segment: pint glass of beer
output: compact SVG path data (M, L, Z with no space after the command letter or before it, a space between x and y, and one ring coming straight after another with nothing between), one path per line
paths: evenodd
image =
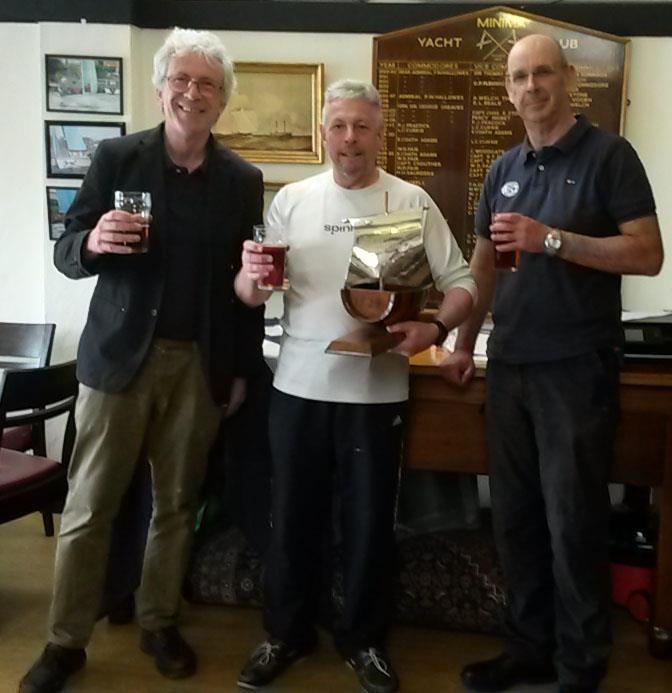
M255 225L253 228L253 238L255 242L264 246L264 253L272 256L272 270L267 276L259 280L257 285L259 289L278 291L286 291L289 287L289 281L286 275L286 257L288 246L281 230L277 228L273 228L262 225Z
M505 269L511 271L517 271L520 255L518 250L511 251L499 251L496 243L495 246L495 269ZM496 220L497 212L491 215L491 224L495 224Z
M142 227L139 231L141 238L140 242L132 243L127 244L140 253L147 253L149 246L149 227L151 211L151 195L149 192L129 191L121 191L117 190L114 195L115 205L115 209L121 210L140 215Z

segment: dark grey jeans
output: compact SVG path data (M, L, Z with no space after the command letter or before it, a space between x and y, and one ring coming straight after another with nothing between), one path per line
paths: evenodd
M618 415L619 359L615 351L608 349L555 362L515 365L492 361L488 364L486 412L493 519L495 537L507 584L507 649L515 657L533 660L555 659L560 682L596 685L604 675L611 647L609 606L608 539L609 511L608 479Z

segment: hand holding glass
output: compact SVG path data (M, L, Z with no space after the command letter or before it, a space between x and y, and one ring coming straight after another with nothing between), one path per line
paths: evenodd
M289 281L285 275L286 265L286 255L288 248L287 244L280 229L276 228L267 227L263 225L255 225L253 228L253 240L257 243L263 245L263 253L272 256L272 268L269 274L265 277L258 280L257 287L264 290L286 291L289 287Z
M149 246L149 226L151 215L151 194L148 192L126 191L121 191L117 190L114 195L115 205L115 209L141 215L141 220L142 228L137 232L141 237L140 242L128 243L128 245L140 253L147 253Z
M511 271L517 271L520 254L518 250L508 251L499 251L496 243L495 245L495 259L494 264L496 269L507 269ZM491 218L491 225L496 222L497 213L492 213Z

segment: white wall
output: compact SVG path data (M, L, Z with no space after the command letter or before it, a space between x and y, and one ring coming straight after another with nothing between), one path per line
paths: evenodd
M43 168L43 153L44 149L41 111L39 27L34 24L0 24L0 64L5 81L3 89L2 127L0 131L0 151L2 155L0 166L0 321L15 322L42 322L44 317L44 275L42 223L45 193Z
M628 93L631 104L627 111L625 134L634 146L643 162L651 182L658 209L659 220L668 257L660 274L655 278L635 277L624 277L622 293L624 308L634 310L657 308L672 309L672 193L670 163L672 155L672 94L669 89L667 76L672 66L672 38L634 38L631 47L631 65Z
M45 320L57 324L56 336L52 358L53 362L64 361L74 357L81 330L85 321L89 302L95 282L93 278L74 281L65 277L56 270L52 260L54 243L48 239L46 231L47 221L45 200L41 222L42 251L44 259L44 292ZM40 27L40 56L47 54L77 54L121 57L123 61L123 75L125 96L124 113L132 112L132 105L137 98L134 93L135 81L131 63L131 27L123 25L106 25L63 23L41 23ZM44 119L65 120L127 121L127 128L131 129L128 116L75 114L47 112L43 96L42 111ZM80 183L71 179L60 179L49 184L71 186ZM41 57L40 85L44 84L44 65ZM45 165L43 160L40 164L44 185Z
M69 281L54 270L52 263L53 242L47 238L43 119L95 119L88 116L47 113L44 105L43 53L65 53L120 56L124 59L125 119L129 133L155 124L161 119L151 83L152 57L168 30L144 30L122 25L102 25L46 23L40 24L0 24L0 64L10 83L5 90L4 126L0 134L3 156L0 172L0 320L53 321L57 324L54 362L73 357L84 320L94 280ZM626 121L626 135L635 145L649 173L656 196L665 241L672 237L672 196L669 191L668 161L672 156L672 132L667 128L672 119L672 94L651 76L665 74L672 61L672 38L638 38L633 40L629 88L631 102ZM237 61L324 62L326 83L347 76L370 80L372 60L372 35L242 32L218 32ZM626 278L624 285L624 306L631 309L671 308L672 261L668 262L658 278ZM288 182L316 173L324 167L314 165L260 164L268 181ZM95 116L96 120L120 120L118 116ZM66 180L49 184L72 185Z

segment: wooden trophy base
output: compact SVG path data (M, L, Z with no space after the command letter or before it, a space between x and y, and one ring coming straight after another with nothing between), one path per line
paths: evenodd
M378 325L370 325L361 328L332 341L326 349L326 353L366 357L370 358L385 352L399 344L403 340L405 335L401 333L388 333L384 327Z

